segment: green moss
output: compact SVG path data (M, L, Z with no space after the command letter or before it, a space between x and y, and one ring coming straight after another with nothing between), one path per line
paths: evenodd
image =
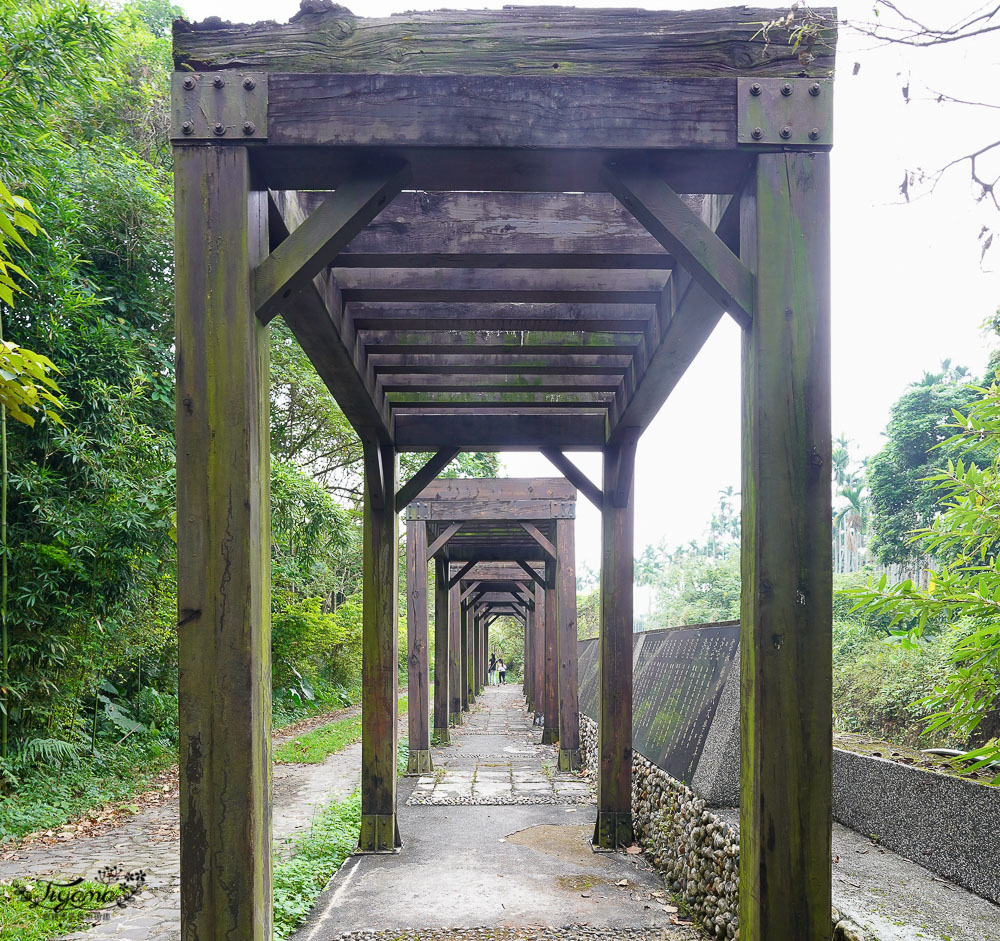
M321 763L329 756L361 740L362 730L362 718L360 714L345 718L313 730L279 746L274 752L274 762L279 763ZM407 707L407 697L400 697L398 707L398 714L405 714Z

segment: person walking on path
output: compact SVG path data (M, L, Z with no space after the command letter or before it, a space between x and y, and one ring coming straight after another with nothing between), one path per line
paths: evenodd
M488 685L495 685L496 672L497 668L497 663L496 652L493 651L490 658L488 671L489 673Z
M505 685L506 681L506 667L504 661L501 656L497 662L498 675L500 684Z

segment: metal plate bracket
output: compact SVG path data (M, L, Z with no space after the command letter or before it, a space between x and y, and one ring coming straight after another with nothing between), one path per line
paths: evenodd
M431 516L431 508L428 503L414 502L407 507L405 514L405 519L414 520L429 520Z
M575 519L576 515L576 501L550 501L550 510L551 518Z
M267 139L268 73L232 70L207 73L172 73L171 102L171 140L175 142L216 140L221 143L238 143L246 141Z
M827 149L833 145L833 81L829 79L739 78L737 84L738 143L753 145L807 147L811 149Z

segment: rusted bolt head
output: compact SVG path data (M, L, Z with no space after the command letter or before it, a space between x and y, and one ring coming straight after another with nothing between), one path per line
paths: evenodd
M787 97L791 95L793 91L793 86L787 82L782 85L781 90L782 95Z
M815 97L819 96L821 91L821 87L818 82L812 84L809 89L809 94Z
M190 90L194 88L196 84L196 82L193 76L186 76L183 80L183 88Z
M759 96L762 90L761 85L755 82L750 85L749 90L751 95L755 96Z
M252 135L255 131L255 123L248 121L243 124L242 128L244 135Z
M220 122L213 125L213 131L217 136L221 136L225 134L226 130L225 125Z
M188 135L192 134L194 130L193 122L189 121L183 121L181 128L183 134Z
M782 139L789 139L792 135L792 131L791 127L786 125L781 128L779 133Z
M751 134L752 138L756 140L760 140L763 136L763 129L759 127L752 128Z
M809 138L814 141L818 140L820 137L820 130L815 127L810 130L809 134Z
M220 76L215 76L213 79L213 86L218 89L223 88L225 84L225 80Z
M255 80L252 77L248 76L243 79L242 86L247 90L252 90L255 88L256 84Z

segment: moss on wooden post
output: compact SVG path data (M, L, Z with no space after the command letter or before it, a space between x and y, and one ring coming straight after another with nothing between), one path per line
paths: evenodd
M248 152L243 147L200 146L175 149L175 251L177 495L181 933L192 941L212 941L225 937L249 941L267 941L271 935L271 732L268 333L254 316L249 287L251 268L266 253L266 203L261 192L251 192Z
M756 272L755 312L743 341L743 462L741 654L742 731L740 893L740 928L742 941L780 941L829 937L831 892L832 632L829 212L829 167L827 154L778 153L758 156L755 183L744 199L741 241L745 263Z

